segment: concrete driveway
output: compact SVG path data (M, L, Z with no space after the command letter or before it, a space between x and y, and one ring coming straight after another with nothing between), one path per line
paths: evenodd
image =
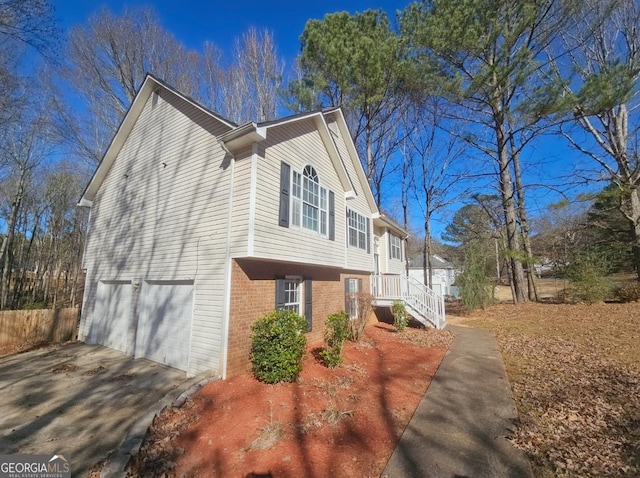
M0 453L61 454L71 462L72 476L85 476L90 468L118 446L139 415L187 379L185 373L144 359L134 359L114 350L99 346L77 343L61 346L57 346L0 358Z

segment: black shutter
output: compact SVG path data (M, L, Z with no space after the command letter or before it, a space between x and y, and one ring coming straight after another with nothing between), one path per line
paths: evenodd
M388 233L388 247L389 259L391 259L393 258L392 253L392 239L393 237L391 233Z
M305 317L307 321L307 332L312 331L312 279L304 279L305 305Z
M279 218L279 225L283 227L289 227L290 190L290 167L287 163L281 162L280 189L280 195Z
M358 292L361 293L363 292L363 281L360 277L358 280Z
M329 239L335 242L335 196L333 191L329 191Z
M345 229L346 233L345 236L346 242L346 246L349 247L350 245L349 239L350 235L349 230L349 226L350 212L348 208L347 207L345 211L346 217Z
M276 278L275 285L276 285L275 290L275 309L283 309L285 305L285 278Z
M366 233L367 249L367 253L370 253L370 231L371 227L370 224L370 220L371 219L367 218L366 227Z
M346 277L345 282L345 307L344 309L347 314L350 314L350 301L349 303L350 298L349 283L350 279Z

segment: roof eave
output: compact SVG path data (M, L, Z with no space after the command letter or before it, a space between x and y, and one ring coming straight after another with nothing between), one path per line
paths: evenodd
M337 119L337 123L341 134L345 140L345 144L350 155L359 180L363 187L365 196L372 213L377 214L379 210L372 192L358 153L356 149L341 108L331 108L323 111L323 120L325 116L334 115Z
M409 233L400 226L388 218L384 215L378 215L378 217L374 218L374 225L381 227L387 228L387 229L391 230L398 235L403 239L409 238Z
M249 146L254 143L262 141L266 139L266 127L259 126L255 123L251 122L240 126L220 136L219 140L229 152L233 154Z

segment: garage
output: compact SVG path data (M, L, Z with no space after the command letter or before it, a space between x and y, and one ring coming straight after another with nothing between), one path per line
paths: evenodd
M133 334L135 329L132 325L132 286L130 281L102 280L98 282L94 315L88 335L90 343L100 344L128 354L133 354Z
M138 311L138 320L136 337L135 358L143 357L182 370L187 370L189 358L194 290L194 282L190 280L144 280L141 287Z

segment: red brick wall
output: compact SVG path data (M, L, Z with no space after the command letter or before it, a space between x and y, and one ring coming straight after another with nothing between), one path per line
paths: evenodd
M348 277L363 278L363 290L369 290L369 275L358 272L350 273L332 269L293 264L274 263L242 259L233 261L231 278L232 284L230 306L230 315L227 362L227 377L251 372L251 366L249 358L251 343L251 324L263 315L275 308L275 276L298 276L312 280L312 331L307 334L307 346L321 346L325 320L328 315L344 309L344 279Z

